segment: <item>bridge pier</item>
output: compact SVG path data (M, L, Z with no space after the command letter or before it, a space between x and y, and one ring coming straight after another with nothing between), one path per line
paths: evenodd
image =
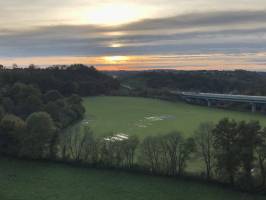
M251 109L253 113L256 112L256 104L255 103L251 103Z
M206 99L208 107L211 107L211 101L208 99Z

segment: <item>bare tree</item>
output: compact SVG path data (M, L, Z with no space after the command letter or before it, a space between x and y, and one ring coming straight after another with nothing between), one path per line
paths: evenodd
M148 137L146 137L141 144L141 149L140 158L143 163L145 167L149 168L149 170L153 173L159 172L161 168L160 162L161 160L161 152L160 137L150 136Z
M125 157L124 158L125 166L131 168L133 166L134 162L135 154L137 147L139 143L139 140L137 136L130 136L128 139L124 140L122 146L122 150L124 154Z
M195 132L195 142L201 158L203 159L205 166L206 178L209 179L210 179L212 174L213 158L213 145L214 139L213 134L214 124L210 122L205 122L207 123L202 123Z
M91 152L89 150L93 144L93 134L91 130L87 127L83 127L82 131L79 127L74 127L74 128L67 130L64 134L63 138L61 142L61 154L63 159L69 159L77 161L86 161L89 156L87 155Z
M181 134L178 132L173 132L163 136L161 141L163 158L166 170L166 173L169 175L175 175L178 173L177 168L178 164L179 144L180 146L182 141Z
M182 175L184 173L186 166L187 162L191 157L192 154L195 150L195 143L193 138L188 138L186 139L182 139L182 140L179 146L178 153L178 175Z

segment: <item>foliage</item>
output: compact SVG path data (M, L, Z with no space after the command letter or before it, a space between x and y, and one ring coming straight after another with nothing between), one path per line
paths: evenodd
M113 134L103 136L95 135L89 127L85 126L80 131L78 126L71 129L66 129L66 132L58 136L52 119L47 112L37 112L32 114L27 118L26 123L23 120L11 115L6 115L1 122L1 133L3 138L7 138L6 143L9 147L9 151L5 150L3 144L0 149L14 155L37 159L44 158L84 164L99 167L125 169L136 169L156 174L172 176L185 176L191 159L193 159L196 151L204 160L206 167L206 174L209 173L208 180L213 180L224 183L229 183L242 189L250 191L255 191L259 186L265 189L265 163L266 159L265 148L265 143L266 139L265 130L261 130L259 123L254 121L247 122L243 121L238 122L224 118L216 124L206 123L200 125L196 135L192 138L184 138L182 134L177 131L162 135L150 136L144 138L139 144L138 136L131 136L123 138ZM253 173L253 171L258 171L259 176Z
M234 120L230 120L226 118L220 121L216 126L213 132L214 136L214 145L215 153L216 165L216 169L219 173L220 177L224 177L229 179L230 183L233 185L235 182L235 178L236 174L239 169L240 165L240 161L239 154L240 149L238 145L238 139L237 124Z
M266 183L266 130L264 127L263 131L260 132L260 140L257 146L256 147L256 153L258 157L257 160L258 160L258 164L260 173L261 185L263 187L265 187Z
M216 168L220 175L228 179L229 183L233 185L238 181L238 185L242 188L246 190L253 190L255 186L254 183L254 177L253 172L255 172L256 166L259 166L263 186L265 184L264 175L264 154L265 136L264 132L261 128L259 122L255 121L246 122L244 121L238 122L225 118L218 123L213 131L214 143L214 148L216 164Z
M97 71L94 67L90 67L80 64L74 64L76 65L64 66L56 66L45 68L26 68L4 69L0 70L0 85L7 85L11 86L18 82L26 84L30 84L40 88L41 91L45 93L52 90L56 90L60 93L67 96L73 94L77 94L83 96L94 95L107 94L111 91L119 88L119 82L111 77ZM51 94L48 93L47 95L55 95L55 93Z
M26 123L20 118L16 116L12 115L8 114L10 115L5 115L2 119L0 125L1 148L1 152L13 155L18 155L19 153L20 148L22 144L24 133L25 135L26 127Z
M50 154L50 146L52 143L54 137L56 137L56 129L54 125L53 120L48 113L42 112L35 112L37 113L33 113L27 118L26 122L27 126L27 132L28 133L24 134L22 150L21 154L28 157L35 158L39 158L48 157L46 156Z
M146 167L153 173L161 173L174 176L177 175L183 175L186 164L194 150L194 142L192 138L184 139L179 132L174 132L161 136L154 136L146 137L143 141L141 145L140 158Z
M155 89L162 89L188 91L220 93L249 94L247 95L266 95L265 84L266 86L266 73L260 72L251 72L242 70L228 71L176 71L151 71L135 73L121 76L121 80L123 84L127 84L133 88L144 89L150 88Z
M239 146L240 151L238 152L240 161L241 163L241 168L243 168L243 174L242 179L241 181L246 184L242 184L242 186L248 189L253 188L253 184L252 169L253 171L255 167L256 153L255 155L256 148L263 138L261 138L261 133L260 135L261 127L258 121L251 121L248 123L244 121L242 121L238 123L237 132L238 130L238 142L237 146Z
M1 68L0 73L0 82L1 86L0 93L0 117L1 123L0 132L1 150L3 153L21 156L26 156L32 158L39 158L55 156L57 147L58 133L75 122L83 118L85 110L82 104L82 98L78 95L94 95L103 94L115 88L119 87L119 83L112 78L99 72L93 67L89 67L82 65L56 66L39 70L36 66L32 65L27 68L21 68L15 67L12 69Z

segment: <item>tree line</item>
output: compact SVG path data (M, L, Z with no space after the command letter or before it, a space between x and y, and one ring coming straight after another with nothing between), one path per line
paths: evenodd
M59 91L62 95L67 96L72 94L76 94L82 96L89 96L96 95L109 94L112 90L116 90L121 86L118 80L98 71L92 66L90 67L85 65L79 64L68 65L58 65L45 68L39 68L35 65L31 65L27 68L20 68L15 64L12 69L0 65L0 86L11 85L11 86L17 82L34 85L39 88L42 92L46 92L50 90L55 90Z
M17 121L15 126L18 131L8 129L13 126L4 122L2 123L6 125L5 129L10 130L4 133L13 138L7 146L1 146L1 151L5 153L11 148L15 148L13 155L35 159L48 159L79 164L84 164L96 167L112 168L132 170L139 170L147 173L177 177L181 177L192 176L188 169L198 163L204 163L204 171L192 174L193 176L205 180L218 182L242 189L246 191L265 191L266 187L266 128L263 129L257 121L252 121L248 122L231 120L226 118L221 120L216 124L210 123L202 123L195 132L194 136L186 138L182 133L176 131L161 135L151 136L140 139L136 136L129 136L123 139L113 134L102 136L96 136L89 127L85 126L82 128L75 127L67 129L61 134L55 138L55 128L50 117L46 113L35 113L28 117L25 122L21 121Z
M132 169L137 168L153 174L172 176L185 176L189 174L187 170L192 163L203 162L205 171L196 175L208 181L217 181L223 183L249 191L262 190L266 190L266 129L261 127L258 121L252 121L248 122L244 121L239 122L225 118L214 124L209 122L200 124L193 137L185 138L182 133L175 131L167 134L145 137L142 141L136 136L130 136L126 139L120 139L113 135L102 137L98 137L86 126L83 131L78 130L74 130L67 132L59 142L57 158L65 160L86 163L95 166Z
M173 70L165 71L161 71L146 71L135 73L130 73L118 74L122 83L127 84L139 90L158 89L167 89L172 90L200 92L221 93L237 94L250 95L266 95L266 73L262 72L252 72L243 70L227 71L177 71Z
M12 87L6 86L1 88L0 97L0 146L3 153L11 155L21 155L35 158L45 153L54 144L61 131L77 121L82 119L85 112L85 110L82 104L82 98L75 94L65 97L56 90L52 90L42 93L38 87L21 83L15 83Z
M209 93L214 93L246 95L266 96L266 72L254 72L242 70L228 71L178 71L174 70L162 71L162 70L153 71L127 72L117 72L110 73L117 76L122 84L120 90L114 91L114 94L118 93L118 95L129 96L137 96L162 99L164 100L177 101L185 101L184 99L179 97L175 92L180 91L202 92ZM235 102L230 102L212 101L212 106L221 108L245 111L250 110L251 105L247 103ZM256 104L257 111L264 113L266 113L266 106L262 104ZM198 100L188 101L185 102L202 105L206 105L206 100Z
M82 102L81 96L106 94L113 89L119 86L119 82L111 77L99 72L95 68L79 64L67 66L54 66L46 68L41 68L31 65L27 68L20 68L15 64L11 70L0 64L0 145L2 152L6 154L37 158L46 155L50 155L57 139L62 131L77 121L82 119L85 112Z
M78 120L82 119L85 112L80 95L90 95L109 94L120 86L119 81L103 74L93 68L82 65L73 65L69 66L56 66L45 69L39 69L34 66L24 69L6 69L0 66L0 150L2 154L31 159L43 159L86 164L97 167L113 168L133 170L140 170L148 173L171 176L186 176L193 160L200 160L204 163L205 171L196 176L211 181L216 181L251 191L259 188L265 190L266 186L266 129L261 127L259 123L254 121L249 122L224 119L215 124L209 123L204 123L199 126L193 137L185 138L182 133L177 131L162 135L150 136L140 139L136 136L129 136L120 138L112 134L102 137L96 135L87 127L81 130L69 127ZM152 92L157 95L157 91Z

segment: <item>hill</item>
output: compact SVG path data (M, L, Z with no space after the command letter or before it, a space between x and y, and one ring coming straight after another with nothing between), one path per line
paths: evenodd
M260 72L255 72L240 70L234 71L149 71L136 73L118 73L122 83L138 89L165 89L185 91L207 92L214 93L227 93L236 94L259 95L266 95L266 73Z
M164 199L171 200L181 199L214 200L261 200L266 198L264 197L250 195L200 183L178 180L169 178L155 177L143 175L131 174L116 171L89 169L68 166L63 164L57 164L41 162L25 161L21 161L13 159L0 158L0 168L1 172L0 185L0 200L34 200L38 199L49 200L82 200L86 199L101 200L160 200Z

